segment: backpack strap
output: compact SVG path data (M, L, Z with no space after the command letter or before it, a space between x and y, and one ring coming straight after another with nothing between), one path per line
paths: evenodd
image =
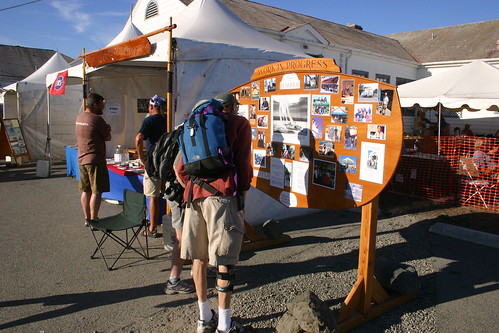
M192 203L193 192L193 188L195 184L202 187L204 189L213 195L221 195L221 192L219 191L209 184L210 183L216 180L216 178L212 178L210 179L204 180L198 177L189 175L188 178L192 180L188 195L188 203Z

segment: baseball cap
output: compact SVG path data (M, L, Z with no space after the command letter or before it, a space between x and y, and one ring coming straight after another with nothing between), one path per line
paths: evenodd
M166 101L163 97L156 95L150 99L150 105L154 106L155 107L159 107L161 105L166 103Z
M240 104L239 102L233 94L229 92L225 92L216 96L215 99L219 101L223 104Z

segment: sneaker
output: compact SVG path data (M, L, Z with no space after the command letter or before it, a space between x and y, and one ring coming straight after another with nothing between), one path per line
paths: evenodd
M173 248L173 246L166 244L165 246L164 244L164 248L166 252L167 253L168 253L172 252Z
M174 284L168 280L167 282L164 290L165 294L169 295L178 294L178 293L183 294L193 293L195 291L194 287L181 280Z
M215 333L218 325L218 315L212 310L211 309L212 315L212 319L208 322L206 322L200 319L197 322L197 328L196 333Z

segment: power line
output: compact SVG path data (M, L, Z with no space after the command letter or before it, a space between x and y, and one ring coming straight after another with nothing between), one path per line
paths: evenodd
M42 1L43 0L33 0L35 1L31 1L26 3L20 4L13 6L5 8L0 9L0 11L3 11L11 9L22 6L38 2Z

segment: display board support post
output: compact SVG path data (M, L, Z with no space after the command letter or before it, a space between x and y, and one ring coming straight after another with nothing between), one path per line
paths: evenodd
M370 202L362 207L358 270L358 275L357 280L352 289L339 310L336 320L341 332L345 332L366 322L401 304L407 302L418 294L392 296L387 293L374 276L376 240L377 220L379 195Z
M242 245L241 252L251 251L271 246L277 245L291 241L291 237L289 235L283 234L280 238L276 239L272 239L264 238L246 221L244 221L245 228L246 230L244 234L245 239Z

